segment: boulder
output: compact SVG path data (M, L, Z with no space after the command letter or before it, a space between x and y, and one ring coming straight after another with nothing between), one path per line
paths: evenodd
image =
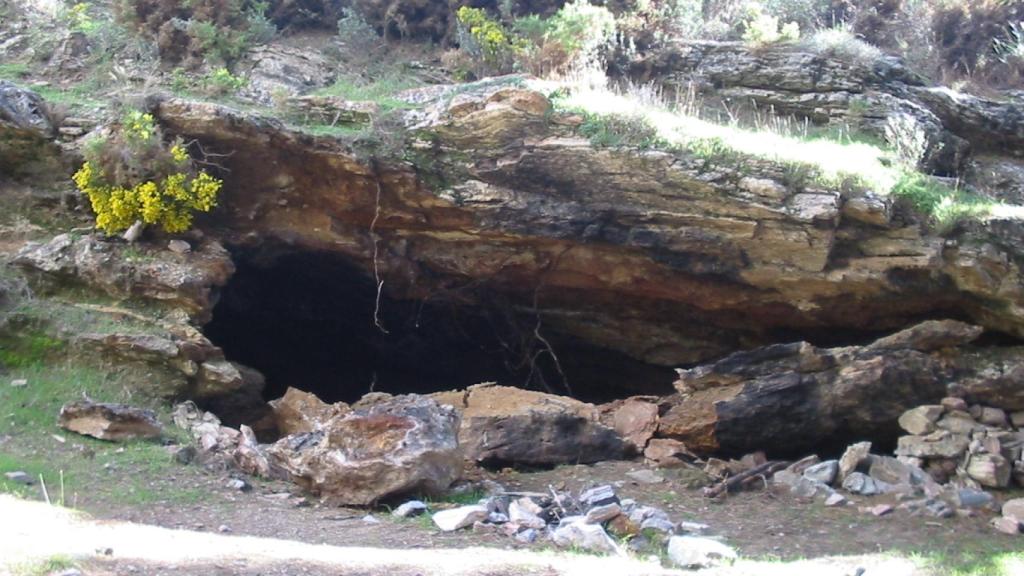
M944 430L940 430L926 436L904 436L899 438L896 452L897 456L907 456L923 458L957 458L967 450L969 443L968 437L964 435L951 433Z
M669 539L667 547L667 553L672 564L680 568L689 569L700 569L733 564L738 558L736 551L730 547L714 539L694 536L674 536Z
M528 499L524 498L510 503L508 507L508 513L509 521L529 528L542 529L546 526L546 522L538 516L538 509L530 505L534 504ZM521 501L526 499L526 503Z
M1017 498L1006 501L1003 505L1001 511L1003 516L1016 520L1017 522L1024 523L1024 498Z
M841 483L852 473L856 471L865 461L869 459L871 447L871 442L859 442L848 447L840 459L838 472L836 480Z
M269 402L278 431L285 436L295 434L312 432L325 422L348 411L349 407L345 403L326 404L314 394L289 387L281 398Z
M993 518L991 522L992 526L999 532L1010 535L1020 535L1021 523L1015 519L1010 518L1003 516L999 517Z
M622 511L620 504L613 503L592 508L588 510L585 517L585 522L593 524L602 524L611 520L621 515Z
M58 425L66 430L108 441L119 441L141 439L154 439L162 436L163 429L154 412L122 404L94 402L90 400L81 400L65 404L61 409L58 419Z
M248 474L264 478L271 478L271 467L267 457L257 441L255 434L249 426L243 425L239 428L240 438L233 454L233 459L240 470Z
M586 463L624 458L631 452L630 446L615 431L599 423L597 410L594 406L567 397L490 384L471 386L466 391L441 393L433 395L439 402L453 406L461 415L460 442L468 459L480 464L509 464L548 465Z
M551 539L558 547L570 547L597 552L612 553L619 553L620 551L617 545L606 532L600 524L590 524L580 517L573 521L563 522L551 532Z
M936 427L940 429L956 434L969 435L976 430L982 429L982 427L969 413L958 411L953 411L944 416L936 422Z
M1011 473L1011 464L1000 454L971 454L966 467L966 472L968 476L984 486L992 488L1002 488L1009 485Z
M62 168L59 147L53 142L57 131L49 110L42 98L34 92L4 80L0 80L0 174L11 175L19 177L47 175L51 176L66 173Z
M804 477L812 481L826 485L831 485L835 480L839 471L839 463L835 460L829 460L812 466L806 469L803 473Z
M647 446L644 450L644 456L656 465L665 468L682 466L685 462L684 457L694 457L685 444L677 440L662 438L653 438L648 441Z
M437 512L432 515L432 520L439 529L445 532L449 532L454 531L472 526L477 522L481 522L488 518L489 513L486 507L478 505L471 505Z
M272 445L267 452L272 462L286 471L293 481L333 503L352 505L370 505L383 498L410 492L441 493L462 474L462 454L458 445L459 415L453 408L441 405L426 396L399 396L334 417L313 432L289 436Z
M966 374L980 377L1008 358L992 358L989 353L975 355L974 349L966 346L982 334L978 327L955 321L927 321L863 346L823 349L805 342L775 345L734 353L714 363L676 372L680 375L675 385L680 394L667 399L668 409L660 417L658 436L680 440L692 449L704 452L750 450L754 444L786 445L789 450L812 449L825 438L846 438L872 434L893 434L893 424L910 408L940 400L947 392L947 384Z
M911 409L903 413L899 418L898 422L901 428L913 435L925 435L933 432L936 428L935 424L945 409L940 405L926 405Z
M843 489L851 493L866 496L871 496L881 494L886 490L879 482L867 475L859 472L853 472L845 478L842 484Z
M417 516L426 512L428 509L427 505L423 502L419 500L410 500L400 505L391 512L393 516L405 518Z
M1007 424L1007 417L1006 412L998 408L988 407L982 407L978 420L983 425L995 427L1005 427Z
M637 452L643 452L649 441L654 435L658 427L658 417L659 411L657 403L648 398L631 398L604 405L599 407L602 414L601 421L616 431L623 439L632 444Z

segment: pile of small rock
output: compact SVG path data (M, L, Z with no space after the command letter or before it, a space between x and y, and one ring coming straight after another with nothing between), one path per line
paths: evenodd
M826 506L837 506L849 504L843 493L866 497L889 496L890 503L861 507L863 511L881 516L899 509L941 518L957 515L974 515L979 510L1000 511L995 496L983 490L1005 488L1015 483L1024 487L1024 463L1022 459L1024 413L1007 414L998 408L969 405L960 398L944 398L940 404L922 406L906 411L899 419L899 426L910 434L899 438L895 457L871 454L871 443L863 442L849 446L840 459L821 462L816 455L808 457L774 473L773 483L789 487L792 494L805 498L822 497ZM1002 504L1003 515L993 520L993 526L1001 532L1019 535L1024 519L1024 498Z
M444 532L470 528L478 532L503 534L525 544L547 539L560 547L615 554L634 553L655 553L663 545L668 557L675 566L696 568L707 567L734 561L737 557L735 550L713 538L702 536L710 529L706 525L690 522L674 523L663 510L618 497L612 485L601 485L583 491L574 497L571 492L551 490L550 494L502 492L481 499L477 504L441 510L432 514L432 522ZM428 512L427 505L419 501L410 501L395 509L391 514L407 517ZM613 536L628 544L620 544Z
M1024 411L1008 415L1002 409L975 405L970 407L961 398L944 398L940 404L920 406L904 413L899 420L900 427L911 434L899 439L896 454L904 461L921 467L940 483L951 482L971 488L1006 488L1013 482L1024 487L1024 461L1021 456L1024 445Z

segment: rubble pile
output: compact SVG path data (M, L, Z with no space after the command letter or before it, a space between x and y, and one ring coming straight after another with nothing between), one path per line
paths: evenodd
M481 499L475 504L436 511L431 516L434 525L442 531L469 529L479 532L502 534L524 544L547 539L560 547L615 554L635 553L652 554L664 550L675 566L695 568L708 567L737 559L736 552L716 539L705 535L709 529L708 525L692 522L674 522L664 510L641 504L631 499L620 499L612 485L598 485L575 494L551 489L549 494L499 491ZM397 516L411 516L428 512L428 507L420 501L409 501L392 512Z
M839 460L820 461L817 456L810 456L773 473L773 485L786 487L797 497L821 499L828 507L851 504L847 497L879 498L873 505L860 507L864 512L880 515L901 511L941 518L957 515L972 516L982 511L1003 512L991 522L997 530L1010 534L1021 533L1024 502L1018 499L999 504L997 497L985 490L1024 486L1024 464L1022 460L1024 412L1007 413L999 408L969 404L961 398L947 397L938 404L920 406L904 412L898 420L900 427L909 434L899 438L894 456L871 454L871 443L863 442L849 446Z

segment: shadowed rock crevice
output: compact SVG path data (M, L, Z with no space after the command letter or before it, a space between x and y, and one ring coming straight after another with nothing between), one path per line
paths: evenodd
M374 278L343 256L324 252L297 252L267 249L236 252L237 273L227 284L204 332L231 360L254 367L266 376L265 399L279 398L289 386L314 393L327 402L353 402L368 392L425 393L462 388L484 381L578 396L590 402L637 394L662 394L670 392L671 370L646 364L542 328L540 333L556 353L564 380L546 345L533 334L539 320L535 314L497 292L481 288L418 300L398 300L388 295L386 283L380 299L378 320L383 329L376 325L377 292Z

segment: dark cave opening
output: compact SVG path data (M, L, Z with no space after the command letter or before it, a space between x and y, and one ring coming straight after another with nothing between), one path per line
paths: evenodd
M378 317L386 332L376 326L377 290L373 277L338 254L263 250L234 252L237 271L221 294L205 333L231 360L256 368L266 376L265 398L279 398L289 386L314 393L327 402L352 402L372 391L397 394L424 393L462 388L487 381L574 396L588 402L601 402L638 394L671 394L674 374L670 368L652 366L563 334L543 333L557 354L558 366L533 334L536 316L518 311L502 294L477 289L470 299L430 298L425 301L399 300L382 293Z

